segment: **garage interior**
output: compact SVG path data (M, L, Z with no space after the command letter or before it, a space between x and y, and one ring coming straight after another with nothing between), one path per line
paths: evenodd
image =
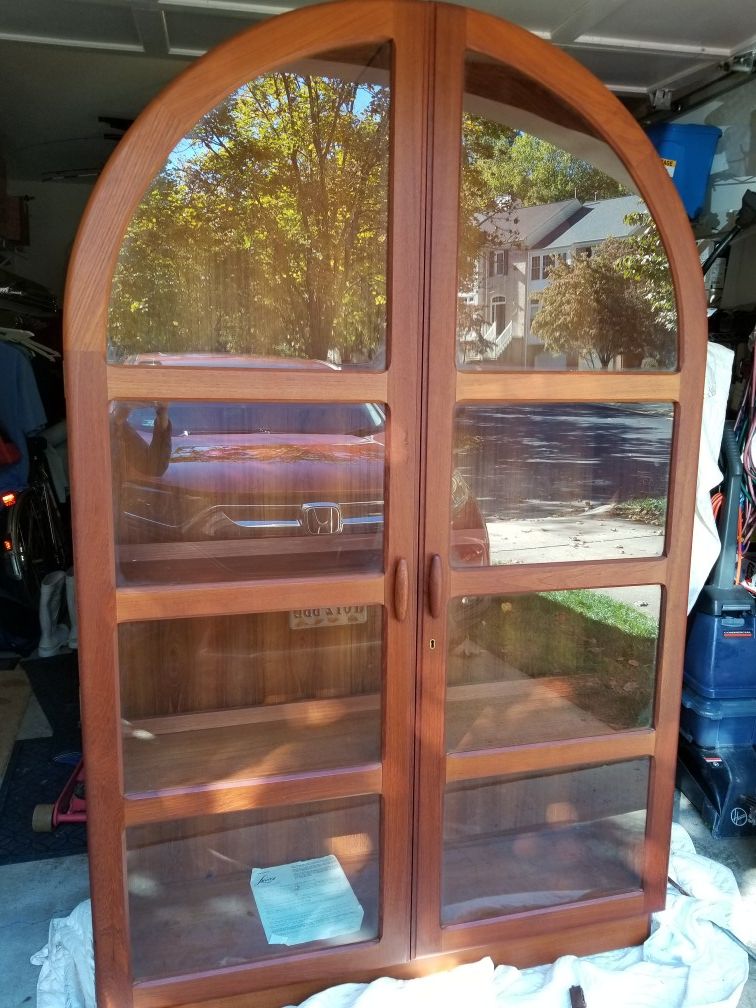
M48 351L35 356L35 371L48 425L55 428L56 454L65 459L65 409L61 360L61 320L67 264L81 215L104 164L141 110L171 80L209 49L251 24L310 3L271 4L244 0L29 0L0 12L0 76L5 100L0 107L0 329L28 331ZM567 6L558 0L486 0L466 5L505 18L560 46L599 78L646 128L658 123L707 124L723 131L714 156L704 209L692 224L703 258L733 229L745 192L756 187L756 12L749 0L681 0L660 6L657 0L588 0ZM81 829L80 846L66 856L35 854L35 860L0 859L0 875L11 894L0 928L6 940L9 979L0 998L0 1008L15 1008L34 996L37 971L27 960L45 941L48 919L68 913L88 893L86 856ZM735 238L727 253L707 275L711 338L732 348L736 354L731 406L743 391L743 365L748 365L756 316L756 229ZM4 656L0 695L12 694L0 756L0 773L9 764L15 740L51 735L50 718L24 684L19 692L17 660L35 657L36 616L10 597L0 599L0 651ZM749 839L714 840L683 798L680 818L704 853L733 866L745 892L756 901L756 885L749 875L756 866ZM55 487L64 521L68 512L66 483ZM740 1004L756 1004L756 979L751 978ZM56 701L71 707L70 694ZM75 733L65 741L75 749Z

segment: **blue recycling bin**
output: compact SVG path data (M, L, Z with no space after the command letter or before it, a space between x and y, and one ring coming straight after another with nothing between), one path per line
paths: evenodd
M698 217L704 204L712 162L718 141L723 132L717 127L699 124L664 123L654 125L647 130L647 134L665 164L679 193L689 219L693 220Z

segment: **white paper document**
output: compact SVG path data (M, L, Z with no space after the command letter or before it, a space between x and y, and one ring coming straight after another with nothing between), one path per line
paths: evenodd
M254 868L251 875L251 888L268 944L295 945L353 933L361 927L364 912L337 858L333 854L322 857L263 869Z

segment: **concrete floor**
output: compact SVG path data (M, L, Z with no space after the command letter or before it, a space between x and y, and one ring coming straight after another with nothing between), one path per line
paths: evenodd
M50 919L68 915L75 906L89 895L88 859L86 855L72 856L0 867L0 890L2 894L0 911L0 1008L33 1008L36 1004L36 986L40 968L30 964L29 958L46 944Z

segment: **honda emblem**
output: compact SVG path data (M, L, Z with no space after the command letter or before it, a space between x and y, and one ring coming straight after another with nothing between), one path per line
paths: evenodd
M340 507L334 503L319 502L306 504L302 506L304 528L308 535L328 535L341 533L343 529L343 522Z

